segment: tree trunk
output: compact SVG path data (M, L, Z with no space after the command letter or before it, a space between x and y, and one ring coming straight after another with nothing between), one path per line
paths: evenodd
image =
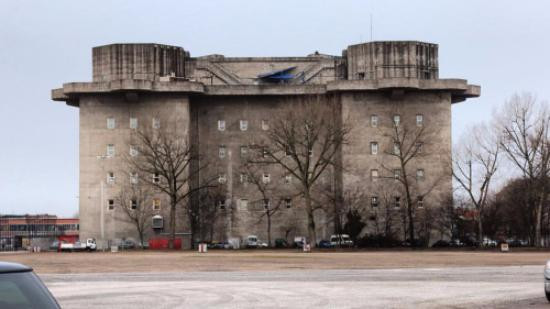
M478 227L478 238L479 246L482 246L483 244L483 234L482 219L482 215L480 211L478 211L478 221L477 219Z
M413 212L412 207L413 207L411 198L408 186L408 183L406 186L407 210L407 215L409 222L408 221L409 229L409 236L411 247L416 247L415 234L414 229Z
M315 223L312 205L311 204L311 199L309 190L306 190L305 195L305 200L307 216L308 220L307 224L308 228L308 240L311 247L312 248L316 247L316 238Z
M175 221L176 205L176 201L174 197L171 198L170 217L170 223L169 221L170 228L169 247L169 249L174 249L175 235L175 228L176 226Z
M271 214L270 216L269 211L268 209L267 218L267 228L268 246L271 247L272 247L271 236Z
M541 195L536 207L536 215L535 236L535 246L539 249L542 245L541 241L542 215L542 210L545 198L546 198L544 191Z

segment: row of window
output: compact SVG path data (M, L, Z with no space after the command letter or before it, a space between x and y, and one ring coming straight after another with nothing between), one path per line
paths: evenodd
M151 205L153 210L158 211L161 209L161 200L158 198L154 198L152 201L152 205ZM107 201L109 210L114 210L115 206L115 200L113 199L108 199ZM137 199L131 199L130 201L130 205L131 209L135 209L134 210L138 208L138 203Z
M241 131L247 131L249 127L249 123L248 120L240 120L239 123L239 127ZM221 131L225 131L226 129L226 121L224 120L218 120L218 130ZM261 129L265 131L269 129L269 124L268 120L262 120L261 123Z
M107 117L107 129L116 129L116 119L113 117ZM129 120L129 129L138 129L138 118L132 116ZM377 127L379 124L379 116L375 114L370 116L370 125L373 127ZM241 131L247 131L249 127L249 120L239 120L239 127ZM417 114L415 120L416 118L416 125L420 127L423 126L424 120L424 116L421 114ZM218 131L226 131L226 120L218 120ZM156 129L160 129L160 119L153 117L152 120L152 128ZM401 122L401 116L397 114L393 116L393 125L399 126ZM261 120L261 129L265 131L269 129L269 124L268 120Z
M116 127L116 121L114 117L108 117L107 120L107 129L115 129ZM129 128L132 129L137 129L138 127L138 118L132 117L129 120ZM160 127L160 120L161 119L153 117L155 118L152 118L152 128L157 129L161 128Z
M267 184L271 182L271 175L268 173L263 173L261 179L262 183ZM240 177L240 183L241 183L245 184L250 182L249 175L241 172ZM219 174L218 178L218 182L222 184L226 183L227 179L226 174ZM292 175L286 175L284 178L284 183L287 184L291 184L292 182Z
M138 184L139 179L139 175L135 172L131 172L129 176L130 178L130 183L133 184ZM108 172L107 175L107 183L110 184L114 184L116 179L114 172ZM156 184L160 183L160 178L161 178L159 173L154 173L152 176L152 183Z
M423 180L425 176L425 173L424 169L417 169L416 172L416 179L419 180ZM377 169L371 169L371 179L374 180L378 179L380 177L379 170ZM395 169L394 168L393 173L395 179L400 179L401 177L401 169Z
M238 202L238 208L240 211L244 211L249 210L249 200L247 199L239 199ZM288 197L285 197L280 200L282 206L288 209L292 207L292 199ZM272 205L270 199L263 199L262 202L262 206L263 210L267 210L271 209ZM226 209L226 199L222 199L218 201L218 207L222 210Z
M379 116L375 114L374 114L370 116L370 123L371 127L378 127L379 123ZM421 127L424 125L424 118L423 114L416 114L416 119L415 117L416 122L416 126ZM401 123L401 117L399 114L395 114L392 119L395 126L399 126Z
M392 202L394 208L400 208L401 206L401 197L399 196L394 196ZM379 205L379 197L377 196L372 196L371 199L371 206L376 209ZM417 202L416 206L419 208L423 208L424 206L424 201L423 196L417 196Z
M116 152L115 149L115 145L113 144L108 144L106 148L106 156L109 157L114 157ZM138 147L134 145L130 145L129 148L129 155L133 157L137 156L139 153Z
M376 141L370 143L370 151L371 155L377 155L379 152L379 143ZM396 142L394 142L392 151L394 155L399 155L400 153L400 144ZM421 154L423 151L424 146L422 142L417 142L415 145L416 149L416 153Z

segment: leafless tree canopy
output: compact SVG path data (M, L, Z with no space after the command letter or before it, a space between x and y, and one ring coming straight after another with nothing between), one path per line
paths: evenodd
M270 127L264 137L263 143L258 145L252 145L251 148L256 150L256 157L251 159L250 163L270 164L278 166L298 180L300 184L300 191L304 198L308 222L308 234L310 242L314 247L316 241L314 211L315 207L312 202L311 191L314 186L329 167L336 167L338 163L338 154L348 135L350 129L341 119L337 104L330 99L319 96L292 98L283 110L276 115L271 122Z
M144 237L147 229L151 226L152 218L154 213L152 203L153 192L147 185L133 184L124 184L122 187L117 197L117 202L116 204L121 211L122 215L121 220L132 224L135 228L139 236L141 247L144 248Z
M159 128L145 131L135 131L130 142L131 145L136 145L140 154L126 156L126 160L132 172L137 172L140 176L139 180L144 182L159 191L164 193L168 196L170 203L170 215L169 219L170 241L170 248L173 248L173 242L175 238L176 228L176 212L178 207L184 207L185 201L194 190L198 190L198 187L192 185L192 181L205 166L191 167L193 161L198 159L197 151L189 144L187 136L184 132L180 133L175 127L172 131L168 128Z
M498 167L500 149L500 145L497 136L485 125L478 125L468 130L462 140L455 148L453 155L453 176L458 184L461 191L465 193L468 198L477 211L477 234L479 243L483 243L483 218L490 190L490 186Z
M519 169L525 178L529 180L529 194L534 194L537 198L535 209L536 217L535 245L541 246L541 230L543 206L547 198L547 192L550 156L549 132L550 116L546 102L539 102L534 95L527 93L520 94L515 94L506 102L501 112L497 114L497 128L500 133L500 145L510 161Z

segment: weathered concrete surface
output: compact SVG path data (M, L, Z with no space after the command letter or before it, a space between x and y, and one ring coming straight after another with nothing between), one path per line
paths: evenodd
M263 272L200 272L176 273L118 274L43 275L42 278L64 308L248 308L443 308L472 308L487 307L514 308L519 304L542 303L543 292L542 265L531 266L452 268L388 269L378 270L342 270Z

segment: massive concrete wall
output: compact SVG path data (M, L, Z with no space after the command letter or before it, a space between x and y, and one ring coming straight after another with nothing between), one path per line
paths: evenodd
M172 74L178 77L185 77L185 62L189 55L180 47L156 44L112 44L93 48L93 81L99 82L126 79L148 80L152 81L157 80L162 76L166 76Z
M129 100L124 94L111 94L107 95L92 95L80 97L80 203L79 207L80 219L80 235L82 239L93 237L101 241L101 225L103 208L104 239L137 238L135 227L123 221L124 215L116 204L114 210L109 209L108 200L112 198L116 200L123 185L129 183L129 171L124 157L128 155L131 142L131 137L135 130L130 128L130 118L138 118L138 130L153 130L153 118L160 119L161 129L179 130L182 136L188 135L190 118L189 111L189 101L186 95L167 94L163 95L142 94ZM165 194L154 192L155 197L161 198L161 210L157 213L167 218L169 207ZM114 146L115 154L111 157L107 156L107 148L109 144ZM113 184L107 183L107 176L109 172L114 173L115 179ZM115 126L111 129L107 127L108 118L115 119ZM139 177L151 177L151 175L139 175ZM184 228L180 222L180 231Z
M387 42L373 42L354 45L349 46L344 53L344 57L347 62L348 80L367 79L398 78L438 79L438 48L437 44L433 44L413 41L389 41Z

